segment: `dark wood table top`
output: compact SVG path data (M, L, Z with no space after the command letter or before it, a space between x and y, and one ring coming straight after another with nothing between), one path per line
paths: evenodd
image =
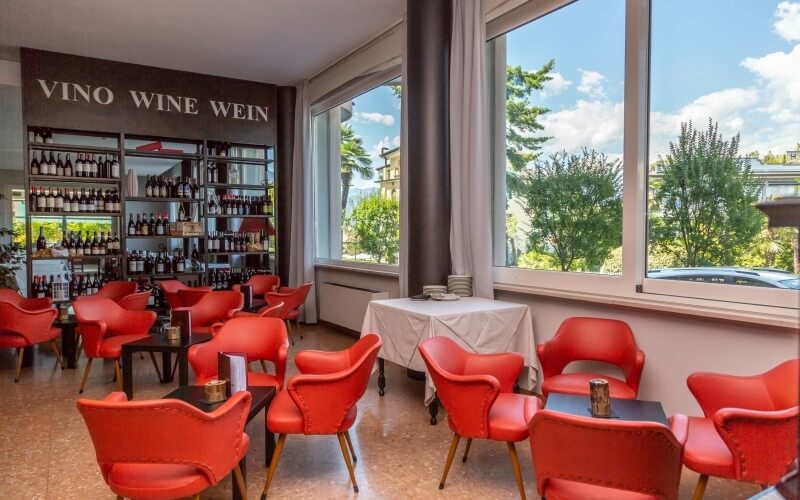
M254 299L251 305L247 307L243 307L242 310L246 312L256 312L260 309L266 305L267 305L265 300L261 299Z
M214 337L210 334L204 333L194 333L187 337L182 337L176 341L167 340L164 334L159 333L157 334L151 334L149 337L123 344L123 348L138 350L176 351L187 348L193 345L205 342L210 340Z
M669 424L661 403L656 401L633 400L610 398L612 416L609 418L630 421L645 421L656 422L668 426ZM591 417L591 403L589 395L577 395L554 393L549 393L545 407L546 409L583 417Z
M217 409L225 401L211 404L205 402L205 390L204 386L190 385L180 387L166 395L161 399L177 399L185 402L207 413L211 412ZM248 416L247 422L249 422L264 408L269 406L276 393L275 387L256 386L252 386L247 388L252 397L250 412Z

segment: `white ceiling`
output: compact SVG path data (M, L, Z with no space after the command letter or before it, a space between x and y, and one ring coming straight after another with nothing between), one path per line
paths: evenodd
M128 1L90 0L68 1L36 0L3 0L0 4L0 54L7 54L21 46L146 65L286 85L290 85L313 75L401 19L405 10L405 0L144 0Z

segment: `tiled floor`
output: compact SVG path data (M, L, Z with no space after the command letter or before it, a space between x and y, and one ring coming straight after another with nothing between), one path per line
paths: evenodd
M386 363L387 391L385 397L378 397L375 374L365 396L359 404L358 420L351 433L358 458L356 474L361 493L353 494L336 437L289 436L270 493L270 498L393 498L514 498L518 496L506 449L502 443L474 441L467 464L455 459L444 490L438 490L437 486L452 435L445 423L429 426L427 412L422 403L424 391L423 384L408 378L404 369ZM24 370L19 384L13 384L14 353L10 349L0 351L0 499L113 499L114 495L102 481L89 436L75 407L85 356L76 371L55 369L52 352L43 348L36 352L34 366ZM247 464L249 499L259 498L266 475L264 464L264 418L260 414L246 427L252 441ZM350 345L352 338L323 327L306 327L304 339L291 349L289 356L301 349L337 350ZM161 397L174 387L158 383L149 359L134 358L136 399ZM706 500L746 498L760 490L756 486L711 478L706 494ZM113 364L95 362L84 397L101 398L117 388L113 381ZM537 498L528 442L517 444L528 498ZM225 479L221 484L203 494L204 499L227 499L231 497L231 479ZM687 469L682 476L681 498L689 498L698 476ZM297 372L290 362L289 375Z

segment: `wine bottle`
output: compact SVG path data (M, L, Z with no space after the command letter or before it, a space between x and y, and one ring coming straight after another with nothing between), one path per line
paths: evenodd
M56 175L59 176L64 176L64 165L61 159L61 153L58 153L58 155L56 163Z
M120 165L118 159L116 155L114 155L113 158L111 165L111 177L116 179L120 178Z
M39 237L38 235L36 246L38 251L39 250L45 250L47 246L46 240L43 233L43 228L44 227L40 226Z
M66 154L66 160L64 166L64 176L69 177L73 176L73 166L70 157L70 153Z
M33 175L39 175L40 169L40 165L38 160L34 152L31 156L32 157L30 165L30 174Z
M85 167L84 161L82 153L78 153L78 156L76 160L75 169L75 176L78 177L84 177Z
M64 210L64 198L62 192L60 188L58 188L57 193L55 197L55 202L54 211L59 212L63 212Z

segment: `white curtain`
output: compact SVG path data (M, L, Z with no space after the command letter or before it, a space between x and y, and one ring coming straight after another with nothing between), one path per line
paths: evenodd
M474 295L493 299L491 211L491 185L489 155L489 128L485 25L483 0L453 0L450 75L450 82L451 218L450 241L452 268L453 274L473 274Z
M297 87L292 175L291 225L289 267L289 286L296 286L314 280L314 250L312 190L311 141L310 129L311 119L308 98L308 81L304 80ZM303 317L306 323L317 323L316 290L313 286L304 305Z
M399 291L400 297L408 297L408 255L407 251L409 227L408 218L408 169L407 106L406 59L406 43L407 23L405 18L402 29L402 47L401 58L402 62L401 85L402 92L401 107L401 132L400 149L401 153L400 202L400 231L399 254Z

